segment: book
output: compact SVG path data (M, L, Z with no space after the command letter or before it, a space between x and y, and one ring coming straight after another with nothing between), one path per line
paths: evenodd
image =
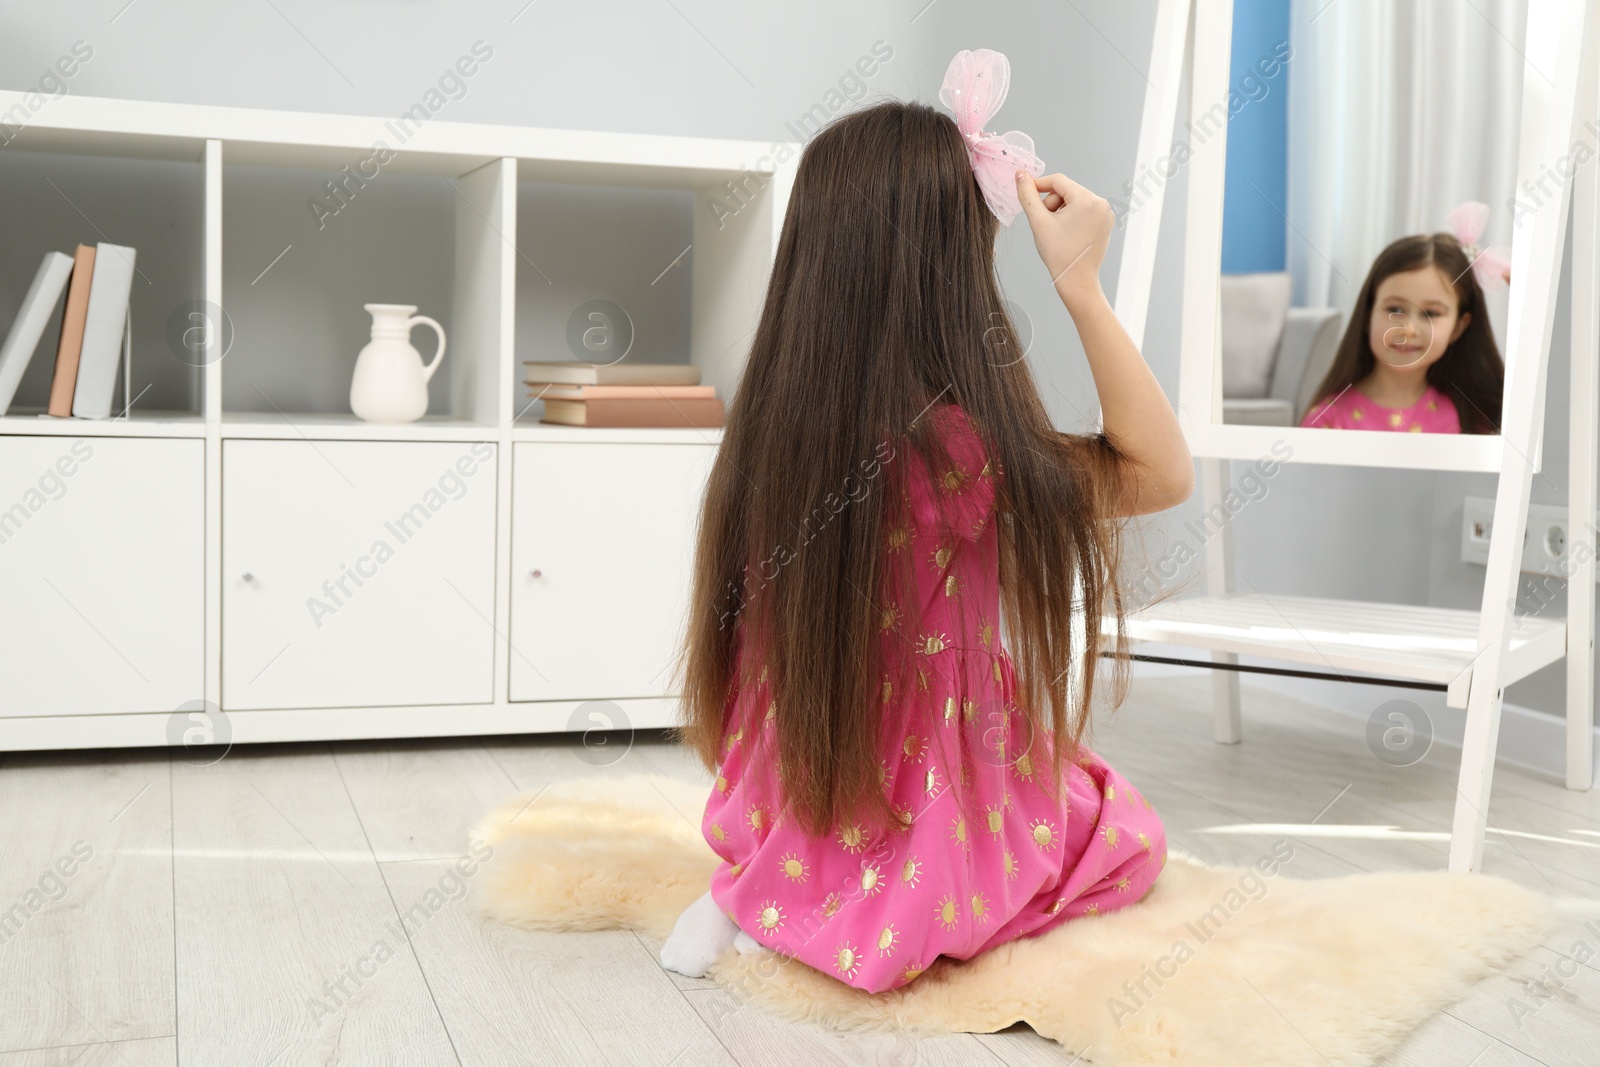
M715 428L723 425L723 402L719 397L674 399L664 398L606 398L591 400L546 400L542 422L589 427Z
M576 360L563 361L525 361L525 380L530 384L554 383L580 385L697 385L700 380L700 369L693 364L623 363L596 365Z
M72 405L72 416L83 418L107 418L111 415L114 389L117 378L134 267L135 249L101 242L97 248Z
M32 357L56 304L71 274L74 262L73 257L51 250L45 254L0 350L0 416L5 414L14 398L24 372Z
M707 385L573 385L525 382L533 391L532 396L547 399L581 400L603 398L645 398L656 397L687 398L707 398L715 396L715 387Z
M64 308L47 412L51 416L70 417L74 397L78 367L96 253L95 246L79 244L76 249Z

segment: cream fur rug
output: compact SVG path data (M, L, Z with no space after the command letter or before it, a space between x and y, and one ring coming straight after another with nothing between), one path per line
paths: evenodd
M742 957L732 950L711 971L717 981L776 1014L838 1028L988 1033L1022 1021L1093 1065L1209 1067L1372 1064L1438 1010L1462 998L1471 984L1537 945L1554 928L1558 914L1548 898L1499 877L1431 872L1374 873L1300 881L1279 870L1269 878L1254 868L1209 867L1170 846L1168 863L1148 897L1117 912L1072 920L1040 937L1016 941L966 963L941 959L906 988L872 996L768 951ZM494 848L475 891L480 908L504 922L547 930L637 929L665 939L681 909L704 892L716 861L698 830L706 790L677 779L651 777L580 779L514 798L488 814L473 835Z

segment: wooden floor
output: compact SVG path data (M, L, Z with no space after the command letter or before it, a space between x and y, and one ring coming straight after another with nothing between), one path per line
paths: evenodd
M597 767L574 738L273 745L237 749L208 767L160 749L0 755L0 1065L439 1064L753 1064L1067 1064L1072 1058L1026 1029L925 1040L840 1035L777 1021L739 1003L710 983L676 978L658 967L655 942L628 933L538 934L482 921L463 900L467 888L453 866L477 817L506 796L560 779L603 773L661 772L706 781L679 749L656 736L640 737L609 767ZM1280 834L1295 842L1290 877L1445 867L1457 752L1439 746L1421 764L1396 770L1374 757L1359 732L1333 730L1328 713L1246 686L1244 744L1213 744L1203 677L1142 679L1097 736L1095 748L1142 790L1163 817L1171 844L1211 862L1249 864ZM1431 1020L1388 1064L1463 1067L1593 1066L1600 1061L1600 937L1582 919L1600 920L1600 790L1582 794L1504 766L1495 777L1485 869L1587 906L1530 958ZM1534 997L1516 978L1545 978L1549 998ZM1535 1010L1519 1025L1513 997Z

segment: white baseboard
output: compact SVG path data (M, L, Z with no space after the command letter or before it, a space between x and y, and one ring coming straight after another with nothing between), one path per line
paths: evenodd
M1464 739L1465 711L1446 707L1442 693L1326 680L1246 673L1240 678L1244 687L1275 692L1324 707L1335 715L1329 725L1363 738L1370 713L1381 703L1397 698L1409 700L1426 712L1433 726L1435 741L1460 750ZM1564 782L1566 774L1566 719L1545 712L1508 703L1503 705L1496 761ZM1208 669L1134 662L1132 675L1146 678L1206 675ZM1205 659L1207 653L1183 646L1149 643L1138 646L1137 652L1176 658ZM1600 727L1590 731L1595 754L1594 766L1600 769ZM1245 657L1243 662L1282 667ZM1593 785L1600 789L1600 772Z

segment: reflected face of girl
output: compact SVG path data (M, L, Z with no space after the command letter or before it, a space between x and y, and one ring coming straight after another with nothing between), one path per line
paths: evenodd
M1471 314L1458 314L1457 295L1450 279L1436 266L1428 265L1410 271L1391 274L1379 284L1369 323L1369 343L1376 360L1392 371L1420 374L1441 358L1470 322Z

